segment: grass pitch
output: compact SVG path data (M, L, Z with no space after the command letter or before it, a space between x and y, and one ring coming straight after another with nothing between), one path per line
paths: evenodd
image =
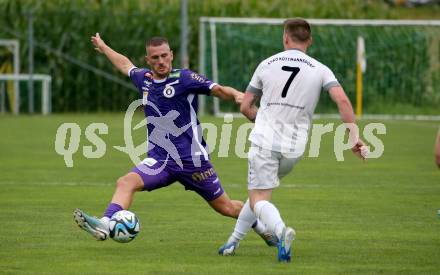
M96 215L101 215L112 195L116 179L134 166L126 155L114 149L113 145L123 145L123 114L92 114L87 115L71 115L0 117L0 266L0 273L111 274L254 274L382 273L437 273L440 269L440 218L436 215L440 206L440 170L435 167L433 160L433 144L439 126L438 122L386 121L387 135L377 135L385 144L385 153L381 158L362 162L346 152L344 162L337 162L333 152L333 135L323 135L319 158L304 158L282 182L281 187L275 191L273 199L286 223L294 227L297 233L292 264L281 264L276 261L276 249L268 247L251 231L233 257L219 257L217 251L230 234L236 221L217 214L193 192L186 192L179 183L153 192L137 193L131 209L141 218L141 234L130 244L120 244L113 241L97 242L78 228L72 219L72 211L77 207ZM232 198L245 200L247 161L235 156L232 143L229 158L217 158L217 150L213 154L213 162L225 189ZM54 147L56 129L63 122L77 122L82 128L81 146L73 158L74 168L66 168L63 157L56 154ZM82 145L90 145L84 135L85 127L92 122L105 122L109 127L109 133L101 136L108 146L105 156L99 159L86 159L82 154ZM145 138L145 131L138 130L135 134L137 142ZM222 123L221 119L205 117L202 122ZM235 119L234 130L245 120Z

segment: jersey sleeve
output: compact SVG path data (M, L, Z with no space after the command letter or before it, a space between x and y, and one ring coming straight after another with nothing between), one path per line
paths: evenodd
M329 89L333 87L340 86L340 85L334 74L328 67L324 66L323 72L323 76L322 87L324 91L328 91Z
M149 71L147 69L143 68L132 67L128 72L128 76L129 76L132 82L136 87L137 89L141 89L143 82L145 74Z
M211 93L211 89L218 84L210 80L204 76L186 69L184 72L183 70L183 80L185 84L186 91L189 93L199 94L210 95Z
M262 64L261 62L255 71L248 86L247 85L246 91L252 92L258 96L261 96L262 94L262 89L263 87L260 75L261 73L262 68Z

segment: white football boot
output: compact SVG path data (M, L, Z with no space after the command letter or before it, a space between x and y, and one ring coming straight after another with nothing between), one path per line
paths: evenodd
M79 209L75 209L73 213L74 219L80 228L84 230L93 236L96 240L103 241L107 239L109 235L109 231L108 226L99 219L88 215L84 212Z

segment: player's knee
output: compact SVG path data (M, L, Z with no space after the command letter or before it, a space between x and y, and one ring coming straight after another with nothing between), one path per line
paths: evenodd
M438 167L439 169L440 167L440 155L436 155L436 163Z
M116 185L117 189L121 189L129 191L135 191L136 189L135 183L134 183L127 178L129 177L124 176L122 177L121 177L117 180Z

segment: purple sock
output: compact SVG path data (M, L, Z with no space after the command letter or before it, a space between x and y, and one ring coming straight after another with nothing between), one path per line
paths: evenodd
M124 209L118 204L114 203L110 203L107 208L104 214L104 218L105 217L111 218L113 215L115 213Z

